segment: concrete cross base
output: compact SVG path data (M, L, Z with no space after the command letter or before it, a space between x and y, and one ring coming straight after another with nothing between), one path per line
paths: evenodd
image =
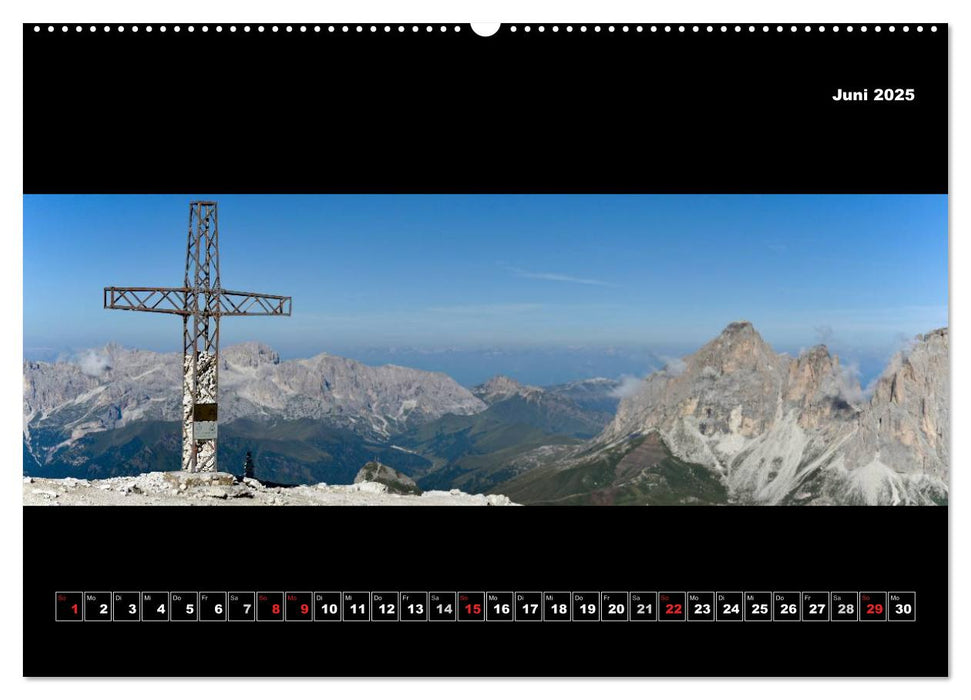
M231 486L236 482L236 477L229 473L219 472L191 473L183 471L173 471L171 472L164 472L164 478L173 488L180 489L183 485L187 488L202 486Z

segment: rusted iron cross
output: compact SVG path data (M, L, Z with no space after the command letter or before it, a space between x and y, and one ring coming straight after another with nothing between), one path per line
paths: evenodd
M225 290L220 287L217 203L212 201L190 202L190 210L184 287L105 287L104 292L104 308L182 315L183 331L182 470L190 472L217 471L216 453L219 325L221 316L291 316L291 297Z

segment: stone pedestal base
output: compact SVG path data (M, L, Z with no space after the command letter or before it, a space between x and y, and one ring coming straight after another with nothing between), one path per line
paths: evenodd
M236 481L236 477L230 473L216 472L207 472L191 473L183 471L174 471L170 472L164 472L164 477L167 482L177 489L184 485L186 488L204 486L232 486Z

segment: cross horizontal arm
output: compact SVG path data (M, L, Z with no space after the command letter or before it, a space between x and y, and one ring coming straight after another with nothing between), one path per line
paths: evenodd
M291 297L277 295L221 290L219 298L220 316L261 316L268 315L291 316Z
M104 308L184 315L190 315L192 311L187 308L187 290L183 288L157 287L105 287L104 292Z
M194 290L187 288L161 287L105 287L104 292L104 308L174 314L185 316L192 315L193 311L189 306L189 295ZM291 316L291 297L285 296L223 290L218 290L219 305L217 312L209 315L228 316Z

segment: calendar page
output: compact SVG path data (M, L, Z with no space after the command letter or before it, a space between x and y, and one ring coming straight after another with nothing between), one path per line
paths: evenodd
M948 512L951 444L948 267L948 26L943 24L106 24L24 24L23 375L24 676L624 676L947 676L948 672Z

